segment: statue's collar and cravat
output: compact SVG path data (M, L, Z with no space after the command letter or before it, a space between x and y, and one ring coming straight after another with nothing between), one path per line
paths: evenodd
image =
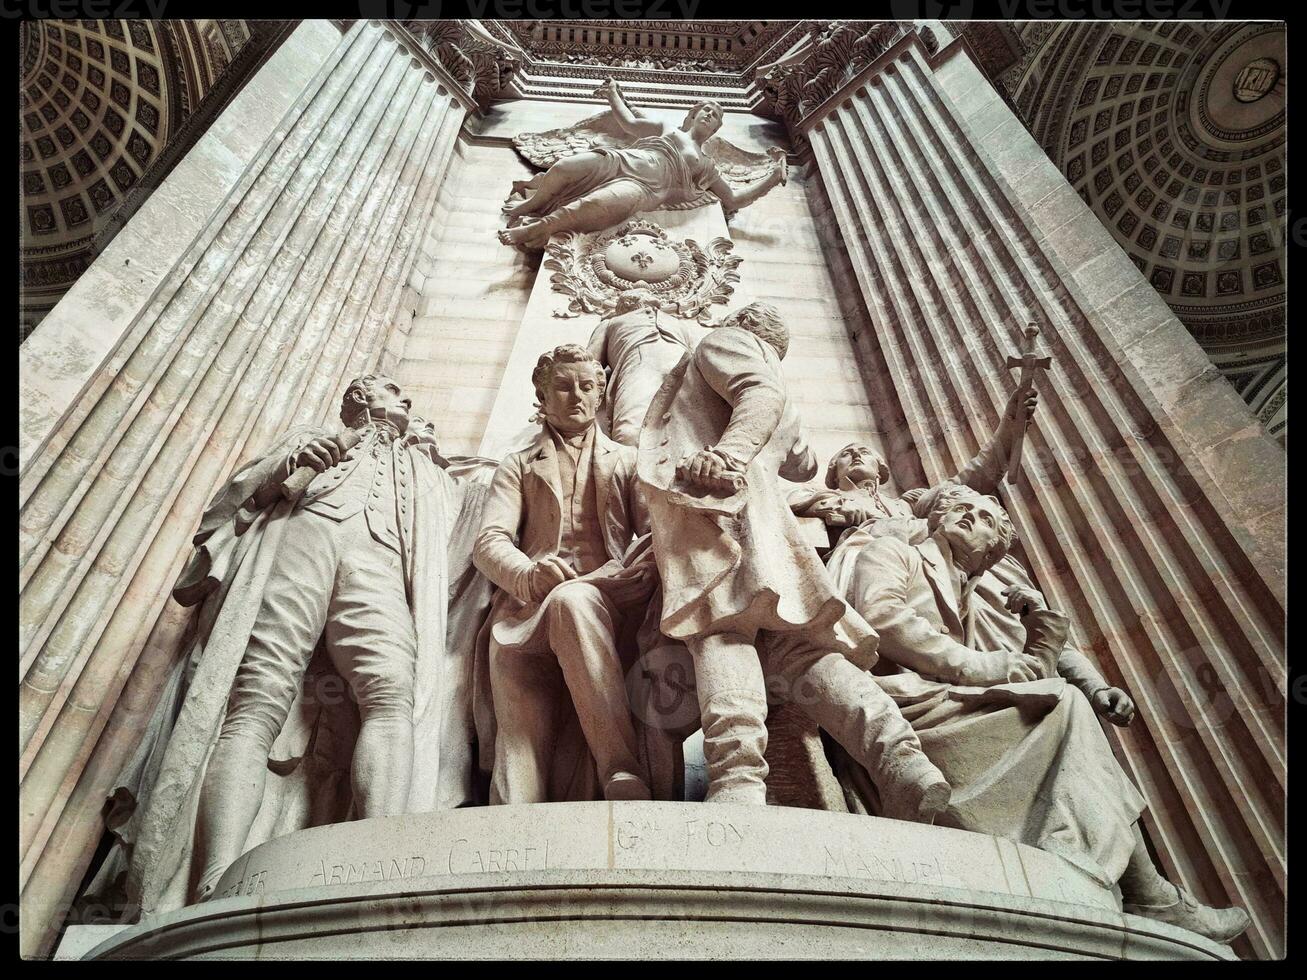
M867 496L873 501L883 515L892 516L892 512L879 491L879 483L875 481L865 481L860 483L850 480L845 476L841 476L838 480L838 490L843 493L857 492Z
M952 587L952 597L959 620L964 624L965 645L973 644L975 627L971 599L977 585L983 572L969 576L954 560L951 547L943 534L935 533L930 539L936 547L944 567L939 569ZM929 561L929 556L923 556Z
M593 434L595 426L591 425L581 432L569 434L565 434L556 429L552 424L546 423L545 427L556 449L561 452L566 452L574 458L578 458L585 447L593 441Z
M403 435L397 426L385 419L372 418L359 430L362 441L370 445L379 446L388 446L398 441Z

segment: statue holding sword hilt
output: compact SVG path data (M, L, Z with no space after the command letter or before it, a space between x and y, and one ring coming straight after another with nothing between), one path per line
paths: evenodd
M1010 486L1016 483L1020 470L1025 432L1036 405L1038 397L1035 382L1051 365L1051 356L1036 354L1035 341L1039 334L1039 328L1032 322L1025 327L1019 356L1008 356L1006 362L1008 369L1020 368L1018 386L1009 404L1009 415L1015 405L1016 418L1004 418L1004 424L1014 424L1008 452L1007 481Z

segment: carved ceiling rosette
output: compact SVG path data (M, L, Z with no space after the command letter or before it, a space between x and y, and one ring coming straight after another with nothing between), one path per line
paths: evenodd
M743 259L733 253L733 243L725 237L714 238L704 249L696 241L675 239L659 226L645 219L634 219L611 231L598 235L573 232L556 236L547 247L543 267L552 271L550 282L553 290L571 298L565 311L556 311L553 316L567 318L589 313L611 314L620 294L631 289L647 290L658 298L660 311L707 324L712 304L726 304L740 278L736 270Z

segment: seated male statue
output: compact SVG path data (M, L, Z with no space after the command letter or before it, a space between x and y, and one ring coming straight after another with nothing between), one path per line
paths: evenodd
M883 487L889 480L889 466L876 448L855 442L845 447L829 461L825 477L826 491L804 487L789 495L792 508L798 516L821 518L841 538L826 560L828 567L838 579L847 555L854 555L870 537L892 533L914 544L926 539L926 518L940 489L961 483L983 494L993 494L1006 468L1014 436L1033 417L1038 405L1038 391L1029 386L1016 389L1008 401L1001 424L991 441L954 476L933 488L912 489L897 497ZM1092 662L1068 641L1058 655L1058 673L1081 690L1098 713L1117 725L1128 724L1135 706L1126 692L1107 683ZM1004 590L1011 586L1036 589L1028 572L1014 556L1005 553L974 585L976 597L984 601L978 608L999 611L993 618L996 628L1010 632L1020 629L1015 619L1007 613ZM1010 639L1019 646L1022 638L1019 632Z
M1208 908L1163 878L1151 860L1137 822L1146 802L1118 765L1086 695L1057 675L1068 626L1066 617L1049 609L1034 587L990 582L991 593L1004 595L1005 612L977 594L990 569L1005 556L1013 537L1009 518L997 500L960 484L939 488L928 513L925 539L913 544L894 533L848 539L833 574L845 597L880 634L881 671L892 663L899 671L876 678L918 733L923 749L953 786L952 801L939 818L940 824L1007 838L1058 854L1107 887L1119 884L1127 911L1177 925L1225 943L1248 927L1249 918L1241 908ZM1116 711L1133 712L1133 706L1116 698ZM1001 611L1009 627L996 626Z
M542 428L531 446L505 458L493 477L473 555L475 564L497 588L490 615L489 680L495 726L490 803L550 802L553 752L567 700L574 708L606 799L649 799L649 789L641 770L617 644L626 616L643 613L657 580L649 550L633 543L647 528L647 517L635 485L635 450L611 442L594 423L606 390L603 367L584 346L568 344L541 355L533 374Z
M774 308L751 303L716 328L669 375L650 406L640 435L638 473L650 511L654 551L662 583L660 631L689 648L695 673L709 783L706 800L765 804L768 766L764 758L768 696L793 699L872 773L893 815L929 822L948 799L948 786L924 756L910 727L864 669L875 661L875 632L843 602L785 503L778 478L808 480L818 464L803 435L779 368L790 338Z
M649 404L667 375L710 329L688 320L660 314L658 297L648 289L630 289L619 295L614 312L602 320L593 333L589 345L591 352L610 372L606 398L612 439L625 445L635 446Z
M441 731L439 701L427 690L438 686L446 636L447 544L460 499L425 424L410 428L410 402L391 379L368 375L351 381L342 399L340 434L314 425L288 431L269 451L240 469L207 509L196 537L197 551L173 593L184 606L202 603L192 662L196 667L147 803L128 878L145 911L177 906L180 888L194 900L208 899L222 873L248 848L257 819L259 838L321 822L399 814L436 805ZM287 789L279 778L312 752L313 743L339 739L354 724L358 735L343 746L350 780L342 797L325 785ZM304 694L309 661L343 677L357 707L357 721L347 699ZM296 717L300 742L284 761L281 738L293 706L322 723ZM293 472L312 477L300 496L282 491Z

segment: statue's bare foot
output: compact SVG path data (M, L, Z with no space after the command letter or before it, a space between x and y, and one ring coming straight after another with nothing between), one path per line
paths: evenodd
M519 201L514 201L511 197L509 201L501 210L510 220L524 215L528 208L528 200L524 199Z
M540 248L542 239L547 240L547 233L542 234L542 221L529 221L514 227L499 231L499 238L502 243L516 246Z

